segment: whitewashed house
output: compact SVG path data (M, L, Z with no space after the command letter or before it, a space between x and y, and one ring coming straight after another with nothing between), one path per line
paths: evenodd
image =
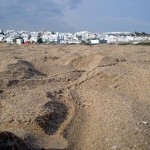
M2 34L0 34L0 41L1 43L4 39L6 37Z
M22 37L24 42L29 42L31 37L30 34L26 33L24 33L20 36Z
M16 40L16 44L21 45L22 45L24 41L23 40L22 38L17 38Z
M51 34L50 41L50 42L54 44L58 44L59 42L59 34L57 33L53 34Z
M8 44L15 44L14 40L15 40L16 37L12 36L10 36L5 39Z
M31 36L30 41L32 43L37 43L40 37L40 36L39 32L31 32Z
M90 42L90 44L95 45L95 44L99 44L101 42L97 39L93 39L95 40L91 39Z
M49 43L58 44L59 42L59 33L45 32L45 34L44 32L42 36L41 36L43 43Z

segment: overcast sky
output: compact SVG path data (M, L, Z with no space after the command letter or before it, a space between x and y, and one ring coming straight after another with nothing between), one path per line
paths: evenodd
M100 32L121 31L129 31L133 32L137 31L140 32L144 31L145 32L150 33L150 0L0 0L0 28L9 29L16 29L35 30L39 30L43 29L51 31L71 32L82 31Z

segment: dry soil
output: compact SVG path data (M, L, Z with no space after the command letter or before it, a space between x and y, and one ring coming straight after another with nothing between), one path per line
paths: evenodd
M150 150L150 47L142 46L95 45L96 46L78 45L25 45L20 46L14 45L0 44L0 131L8 131L13 133L35 148L56 149L81 150Z

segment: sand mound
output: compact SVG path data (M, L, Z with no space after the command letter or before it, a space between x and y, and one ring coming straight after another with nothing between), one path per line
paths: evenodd
M120 62L124 62L127 60L113 57L105 56L101 61L99 66L101 67L110 66L116 65L116 64Z
M9 131L14 133L18 136L25 138L28 134L32 137L29 141L29 136L26 141L33 145L33 147L39 147L52 148L56 149L58 148L63 149L66 147L66 143L62 138L61 136L53 139L55 139L59 140L63 143L59 144L58 144L56 140L51 139L48 135L53 135L57 132L63 132L59 129L64 127L62 125L66 120L68 116L68 111L67 107L64 103L60 102L60 99L56 97L57 93L59 93L59 91L54 94L50 92L46 92L46 94L41 94L37 99L36 95L37 89L33 89L32 92L26 91L27 90L20 92L23 94L17 94L13 96L10 96L10 99L3 101L3 99L0 103L0 129L5 131ZM44 93L44 89L42 92L39 88L39 92ZM28 97L25 97L26 93L28 93ZM52 145L51 147L49 143L53 144ZM35 140L38 139L38 142ZM19 90L18 93L20 93ZM43 138L40 137L42 136Z
M103 56L98 53L79 55L73 53L71 56L71 54L67 57L63 58L62 62L66 65L72 66L73 67L79 70L83 70L88 71L86 70L92 69L96 67L97 67L97 65L103 57Z
M56 65L54 66L48 65L50 66L43 66L43 68L41 69L43 73L50 77L64 78L64 80L72 81L76 80L80 77L81 77L84 72L84 71L77 70L73 68L66 66L60 66Z
M0 149L3 150L47 150L43 148L34 148L32 147L28 144L22 139L17 136L14 134L10 132L6 131L2 132L0 132ZM46 149L49 150L58 150L56 149Z
M82 108L82 116L84 116L79 123L74 122L72 123L79 127L79 131L76 131L77 134L75 135L72 128L69 131L69 136L74 136L80 139L76 141L76 146L72 149L79 149L82 144L83 149L123 149L123 150L127 148L132 149L143 149L145 150L149 148L149 129L150 115L149 117L150 109L149 111L150 103L149 99L150 93L147 89L149 89L150 85L147 81L149 80L150 72L140 68L130 63L123 63L117 65L101 67L94 70L87 76L87 79L83 78L83 80L78 83L75 90L77 92L83 107ZM78 119L76 116L74 120Z
M23 140L12 133L8 132L1 132L0 135L0 149L3 150L35 150L32 148L23 141Z
M42 122L41 123L45 121L46 123L46 116L49 116L49 121L53 124L58 123L58 125L63 121L67 114L67 110L66 105L65 105L58 101L60 100L54 96L52 99L48 99L45 95L44 98L42 95L37 98L36 97L36 89L32 89L34 90L31 92L28 91L28 97L25 97L26 92L22 92L22 94L17 93L13 93L15 94L9 99L5 101L1 101L1 105L0 110L2 112L1 115L0 122L7 123L11 122L14 123L20 122L21 123L26 123L31 122L37 124L37 121L40 125L40 120L42 120ZM35 94L32 94L33 91L35 91ZM45 128L49 128L45 126L46 127L42 126ZM54 130L50 128L49 130ZM59 119L60 121L60 122L58 121ZM30 107L29 105L30 103ZM50 118L51 116L51 120Z
M35 70L34 66L30 63L26 61L22 60L18 60L17 63L8 65L6 69L6 71L0 73L0 78L3 79L28 79L34 76L39 76L43 75L39 72Z

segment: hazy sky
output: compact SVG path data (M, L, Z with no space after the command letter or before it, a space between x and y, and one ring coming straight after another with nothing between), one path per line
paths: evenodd
M150 33L150 0L0 0L0 28L9 29L19 29L34 30L38 30L43 29L52 31L73 32L87 30L93 32L125 31L129 31L133 32L136 31L140 32L144 31L145 32Z

